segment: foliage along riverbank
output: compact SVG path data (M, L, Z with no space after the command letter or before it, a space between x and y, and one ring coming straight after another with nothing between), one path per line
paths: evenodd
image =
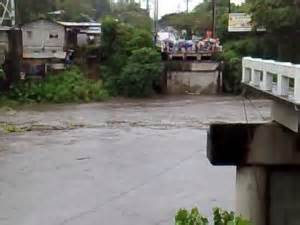
M101 66L101 77L103 80L105 88L109 91L110 95L114 96L137 97L150 97L154 92L154 86L159 82L162 69L161 54L154 48L151 31L134 27L128 24L123 23L111 17L104 18L102 25L102 31L101 50L103 58Z
M155 87L160 85L160 76L163 70L160 53L155 49L150 29L146 28L135 27L129 24L112 17L105 17L102 24L101 46L97 47L96 51L100 52L101 57L97 61L95 66L100 68L99 73L92 81L84 72L86 65L79 64L63 72L46 74L45 78L37 80L20 80L14 83L10 84L8 90L2 92L2 104L15 101L21 103L57 103L80 102L102 101L111 96L114 97L120 96L125 97L149 97L155 93ZM85 55L79 51L77 56L82 58ZM82 62L86 61L83 58Z
M78 0L75 7L70 7L71 1L64 1L64 3L55 2L51 3L50 2L30 0L25 2L21 1L17 1L17 23L19 24L43 17L51 19L56 19L74 21L86 21L87 19L78 12L85 12L89 17L102 22L101 46L85 50L99 52L99 57L93 66L97 72L93 76L93 80L88 80L88 66L86 62L85 54L81 49L77 49L76 53L78 58L77 66L62 72L56 73L49 73L42 79L11 81L0 74L0 81L1 89L0 104L5 105L13 105L16 103L56 103L79 102L102 101L107 99L111 96L134 97L148 97L155 94L155 86L159 85L160 77L162 69L160 54L154 47L152 31L152 21L147 11L143 9L136 3L119 3L109 4L109 1L101 1L101 4L92 0L84 1ZM46 13L56 9L66 9L66 12L56 18Z
M5 97L11 100L14 100L22 103L43 102L55 103L74 102L81 102L100 101L104 100L109 96L107 91L103 87L103 83L99 80L92 80L88 79L78 67L73 67L57 74L48 74L46 78L42 80L32 80L20 81L16 83L11 85L9 90L6 93Z

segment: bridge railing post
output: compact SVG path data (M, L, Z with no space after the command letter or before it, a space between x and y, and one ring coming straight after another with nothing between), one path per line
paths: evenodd
M294 87L294 100L296 103L300 103L300 65L296 65L294 69L295 69Z
M250 68L248 68L244 67L243 69L243 73L242 82L245 83L250 83L251 81L251 72L252 72Z
M263 70L263 80L262 89L266 91L272 91L273 83L273 76L270 72L269 74L266 70Z
M277 76L277 94L280 96L288 96L289 94L289 78L284 76L280 74L278 75Z
M271 68L274 62L273 60L262 60L262 62L260 62L264 65L262 65L263 75L263 80L262 89L265 91L272 91L273 89L273 75L275 75L271 73L270 66Z
M260 85L261 71L255 69L253 70L252 68L252 71L254 71L252 79L250 84L254 86L259 87Z

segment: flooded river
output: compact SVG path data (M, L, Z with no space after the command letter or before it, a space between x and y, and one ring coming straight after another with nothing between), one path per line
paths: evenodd
M0 122L7 122L21 128L23 132L1 134L0 159L0 225L7 225L160 225L173 225L173 218L177 209L184 207L190 208L196 206L207 216L215 206L233 210L234 200L235 167L212 167L206 158L206 133L209 122L257 122L270 118L269 102L264 100L244 101L238 97L204 97L190 96L145 100L115 100L105 103L73 105L44 105L19 108L15 111L0 111Z

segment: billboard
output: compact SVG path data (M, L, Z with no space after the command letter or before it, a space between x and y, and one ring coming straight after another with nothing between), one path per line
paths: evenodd
M228 32L251 32L252 30L251 17L249 14L243 13L230 13L229 16Z

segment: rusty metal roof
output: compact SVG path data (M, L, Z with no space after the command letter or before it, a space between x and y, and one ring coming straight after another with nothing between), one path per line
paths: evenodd
M65 59L66 55L66 52L58 52L54 53L50 52L34 52L26 51L28 52L23 52L23 58L28 59Z
M100 27L101 25L100 23L92 22L69 22L57 21L57 23L62 25L66 27Z

